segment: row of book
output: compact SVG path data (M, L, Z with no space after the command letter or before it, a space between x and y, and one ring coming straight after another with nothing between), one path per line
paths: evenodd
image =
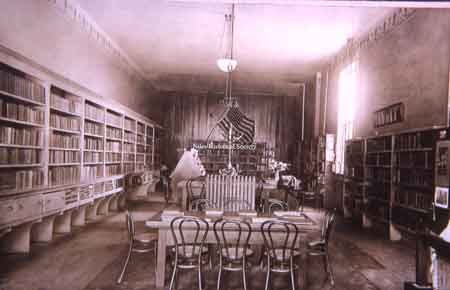
M10 119L38 124L43 125L44 123L44 111L40 109L35 108L25 105L7 101L0 98L0 116Z
M138 154L137 156L136 154L136 162L143 162L141 163L145 162L145 155Z
M40 150L32 149L12 148L8 148L0 147L0 164L4 165L9 164L13 165L24 164L37 164L41 162Z
M123 179L121 178L117 178L119 179L115 179L107 181L104 184L104 188L105 192L108 192L113 190L116 189L123 187Z
M28 79L24 78L13 73L1 67L0 72L0 90L29 99L45 104L45 87L40 84Z
M387 137L383 137L372 139L368 139L367 142L367 150L368 152L381 151L387 151L391 150L392 142L391 136L385 136Z
M115 153L107 152L106 155L106 162L120 162L121 160L121 154L119 153Z
M145 125L141 123L138 122L137 125L137 133L143 135L145 135Z
M49 155L49 162L52 163L58 163L56 164L63 163L79 163L80 161L80 152L78 151L66 151L54 150L50 150Z
M85 149L90 150L104 150L103 144L103 140L102 139L85 137L84 143L85 145Z
M0 171L0 192L3 192L13 190L24 190L36 188L42 186L44 183L44 175L42 169L32 169L28 170L24 170L14 171L10 170Z
M124 137L124 139L125 141L134 143L135 141L135 134L129 132L125 132Z
M124 161L129 162L134 162L135 160L135 155L133 154L126 154L122 155L124 156Z
M125 129L130 131L135 132L136 126L135 128L136 124L135 121L130 119L125 118L124 121L124 127Z
M119 164L115 164L111 165L106 165L105 168L106 171L105 172L106 174L104 175L109 176L117 175L121 174L121 165Z
M135 146L134 144L124 143L123 146L123 150L124 152L133 153L135 152Z
M136 151L139 153L145 153L145 147L146 146L137 144L136 147Z
M43 137L42 130L37 129L33 128L18 128L6 126L0 126L0 144L18 145L33 146L42 146L43 142Z
M76 149L80 148L80 137L77 135L67 135L54 132L53 131L50 135L50 147L62 148L67 149Z
M145 169L145 165L142 163L137 163L135 169L137 171L143 171Z
M394 180L393 181L398 184L409 186L426 187L432 187L434 182L433 173L428 171L419 170L413 169L396 169L393 176Z
M65 166L63 167L54 167L50 168L48 173L49 183L50 186L61 185L78 183L80 180L80 168L76 166Z
M80 119L76 117L74 117L62 116L57 114L51 113L50 116L50 127L60 129L74 131L80 132Z
M147 145L146 148L146 150L145 150L147 154L151 154L153 151L153 146L151 145Z
M128 164L124 164L124 173L126 174L134 172L135 165L134 163L130 163Z
M122 130L117 128L109 127L107 127L106 130L106 135L108 138L121 139L122 139Z
M409 190L397 191L395 194L395 202L398 204L405 206L421 209L427 210L431 208L433 198L433 194L423 194L422 192L414 191L415 190L407 189Z
M103 125L96 123L91 122L89 121L85 121L85 127L84 129L85 133L99 136L103 136L104 134Z
M423 148L432 148L436 137L433 131L427 131L423 132L412 133L400 135L395 137L395 149L398 150L412 149Z
M106 151L121 152L121 142L113 141L106 141Z
M121 129L122 125L122 118L121 116L114 113L108 111L106 114L106 123L113 126L120 127Z
M83 169L83 175L85 180L92 180L102 176L103 174L103 169L102 171L103 165L95 165L93 166L84 166Z
M87 163L92 163L103 162L103 153L101 152L84 152L84 162Z
M103 108L100 108L95 106L88 103L86 103L85 108L85 117L98 121L103 123L105 119L105 112Z
M74 114L81 115L82 113L82 104L79 100L75 99L79 97L75 96L70 96L66 98L63 97L56 94L52 93L50 97L50 99L51 107L67 112L73 113Z
M144 136L140 135L137 135L137 143L144 144L145 146L145 140Z

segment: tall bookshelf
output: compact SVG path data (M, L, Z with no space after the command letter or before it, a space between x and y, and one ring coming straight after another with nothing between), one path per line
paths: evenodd
M344 194L344 216L360 220L364 227L371 227L376 226L385 230L393 240L400 239L402 234L414 234L418 229L419 224L428 219L432 210L432 204L434 196L434 178L435 146L442 128L435 128L431 129L411 131L394 134L347 141L346 146Z
M152 170L155 166L155 160L159 165L162 134L162 128L135 114L130 114L119 106L93 97L74 94L63 83L54 84L50 81L44 81L8 65L0 62L0 196L12 196L28 194L40 190L68 187L74 185L89 184L101 180L116 178L131 173Z

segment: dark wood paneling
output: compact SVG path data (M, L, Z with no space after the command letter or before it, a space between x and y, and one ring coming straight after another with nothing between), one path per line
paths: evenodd
M266 142L269 148L274 148L276 154L279 159L291 162L294 158L296 153L296 145L301 135L301 97L287 96L249 95L239 97L239 105L242 111L250 118L254 119L256 124L256 142ZM220 102L222 96L210 94L208 95L176 94L167 95L164 126L167 131L167 143L165 157L170 166L174 166L178 158L176 150L190 145L191 140L206 139L212 129L226 108ZM211 136L211 140L222 140L217 128Z

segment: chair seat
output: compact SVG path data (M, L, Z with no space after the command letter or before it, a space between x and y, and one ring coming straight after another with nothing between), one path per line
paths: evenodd
M222 256L226 258L235 260L244 258L243 257L244 251L244 248L241 247L237 249L237 256L236 253L236 248L232 247L228 247L228 253L226 248L223 248L222 251ZM246 251L246 257L250 256L254 253L253 252L251 249L247 248Z
M135 241L142 243L150 243L154 241L157 241L158 237L157 233L147 232L144 233L136 234L134 238Z
M275 257L273 257L274 259L278 261L282 261L283 259L283 249L275 249ZM299 250L293 250L292 253L293 257L297 257L297 256L301 255L301 251ZM291 254L291 251L287 249L285 251L285 259L289 259ZM271 251L270 252L271 257L273 253L272 251Z
M178 253L180 257L185 258L189 258L198 257L200 250L200 246L195 246L195 247L191 245L186 245L185 247L181 246L178 247ZM201 254L207 254L208 252L208 248L205 246L203 246L201 250ZM176 250L175 246L172 250L174 253ZM195 253L194 251L195 248Z
M310 249L322 249L326 245L325 241L321 240L319 240L317 241L310 242L307 244L307 248Z

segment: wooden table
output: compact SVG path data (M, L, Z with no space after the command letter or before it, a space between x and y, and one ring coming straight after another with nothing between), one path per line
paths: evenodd
M167 247L174 244L171 230L170 229L170 221L161 220L161 213L153 218L145 222L146 227L150 229L158 229L158 251L156 267L156 278L155 284L157 288L164 288L166 259L166 253ZM307 222L303 222L299 225L301 233L308 233L320 231L320 220L322 216L320 212L312 211L310 212L304 212L307 218ZM241 217L251 223L252 233L249 243L251 245L263 245L264 242L260 228L261 223L253 222L251 218L247 217ZM192 215L202 217L208 220L210 230L207 235L206 243L212 244L216 244L217 242L212 229L213 224L217 217L210 216L206 216L202 213L185 212L185 216ZM239 217L237 214L229 214L225 213L223 217ZM258 214L258 217L274 218L276 217L270 217L265 214Z

